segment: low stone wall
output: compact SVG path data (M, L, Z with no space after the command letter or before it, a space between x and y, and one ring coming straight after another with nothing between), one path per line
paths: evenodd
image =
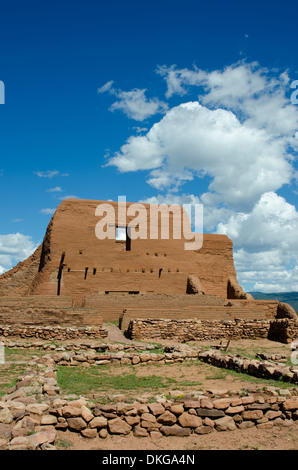
M271 321L270 328L268 335L268 339L275 341L278 341L284 343L291 343L293 340L298 339L298 321L286 318L276 319L273 321Z
M233 370L257 377L267 379L281 380L293 383L298 383L298 365L285 366L284 364L275 364L272 362L246 358L239 355L225 354L215 350L206 350L198 354L198 359L218 367Z
M0 337L6 338L8 337L33 338L37 338L45 340L66 340L78 338L104 338L108 336L107 328L94 326L92 327L73 327L51 326L46 327L40 326L7 325L9 326L0 326Z
M160 402L139 402L127 403L91 404L83 397L76 400L59 397L60 390L57 381L55 369L47 366L37 371L29 370L20 378L13 391L0 399L0 450L47 450L54 449L58 431L69 431L79 433L86 438L106 438L110 435L132 435L142 438L156 438L170 436L186 437L192 435L202 435L216 432L240 430L256 426L259 429L269 429L275 426L293 426L298 424L298 399L297 395L279 396L277 392L269 393L254 393L243 396L238 395L220 398L213 397L207 393L199 397L187 397L173 401L165 399Z
M267 338L270 327L270 320L247 320L239 319L223 321L221 320L183 320L161 319L147 318L149 319L137 319L131 320L126 331L126 337L133 339L163 339L181 341L223 339L244 339Z

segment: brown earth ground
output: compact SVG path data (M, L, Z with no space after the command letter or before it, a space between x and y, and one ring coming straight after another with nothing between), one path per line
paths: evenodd
M255 427L244 430L217 432L205 435L193 435L186 437L137 438L132 435L126 436L109 436L105 439L96 438L89 440L69 431L58 431L57 448L63 450L141 450L145 451L156 450L183 450L187 451L202 450L298 450L298 424L288 427L275 426L271 429L260 430ZM173 385L171 389L181 390L183 395L192 392L212 391L216 395L217 391L231 393L242 390L251 391L257 391L261 394L265 386L272 386L292 389L291 385L278 382L268 381L230 372L207 364L198 362L194 363L185 362L180 364L152 364L132 366L121 366L109 367L102 371L106 374L117 375L134 372L138 378L153 375L160 377L175 379L178 386ZM256 353L283 354L289 358L291 353L290 345L265 340L245 340L231 341L228 352L254 358ZM141 396L147 398L170 392L166 389L158 390L142 390L129 391L113 390L104 392L93 390L83 396L92 399L111 398L119 393L121 401L129 400ZM103 342L133 343L125 338L115 325L109 325L109 338ZM35 356L37 351L25 351L23 356L20 350L16 357L7 358L11 364L20 365L29 360L29 355ZM188 344L211 347L219 344L219 341L206 341ZM177 345L178 343L171 341L159 341L159 345ZM60 395L66 395L66 391L62 390ZM76 343L90 342L79 340ZM188 381L190 385L184 386ZM89 341L94 344L95 340Z

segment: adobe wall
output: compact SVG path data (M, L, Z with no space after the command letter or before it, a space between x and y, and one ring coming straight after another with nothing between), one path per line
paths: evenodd
M148 318L161 319L171 319L175 320L184 319L208 320L211 322L217 320L227 321L236 319L247 320L254 320L273 319L276 315L278 305L278 301L234 301L223 304L208 301L208 296L201 296L202 303L199 302L191 304L187 302L188 297L183 303L184 295L179 306L179 299L176 300L176 305L172 305L159 301L159 305L153 309L145 306L138 309L136 308L125 308L125 312L121 316L121 328L124 332L132 319L144 319Z
M100 219L95 213L96 206L106 201L76 200L65 200L58 207L48 226L42 246L33 258L28 260L8 277L7 273L0 277L0 296L45 295L65 295L80 300L87 295L95 295L110 291L125 291L172 294L186 294L189 277L197 278L204 293L227 298L229 278L233 286L231 297L236 290L242 292L238 285L233 259L232 242L226 235L204 234L202 249L195 251L184 250L185 239L174 239L172 227L173 217L170 213L170 239L151 239L149 234L150 226L150 205L145 205L148 213L148 239L131 240L131 251L126 251L126 243L112 239L99 240L95 234L95 228ZM107 202L114 207L117 225L118 210L116 202ZM129 224L135 216L126 216L125 224ZM127 203L128 209L132 203ZM159 230L162 225L159 220Z
M64 326L95 325L102 326L103 320L98 309L79 309L73 308L73 300L69 297L33 296L18 298L10 298L6 297L0 299L0 325L59 325Z

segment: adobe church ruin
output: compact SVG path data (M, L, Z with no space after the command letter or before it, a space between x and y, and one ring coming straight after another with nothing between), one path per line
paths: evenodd
M103 321L121 320L122 327L126 329L133 319L186 319L200 321L225 321L237 318L243 320L273 320L278 314L278 301L257 301L243 291L238 283L233 260L232 241L225 235L204 234L202 247L198 250L190 251L184 249L185 238L173 239L173 217L170 212L170 228L169 239L130 239L129 232L126 228L134 217L127 215L122 227L126 232L126 240L109 239L99 240L95 234L95 227L99 220L95 209L105 201L79 200L68 199L60 204L48 225L43 243L34 254L0 277L0 325L18 325L101 326ZM117 220L118 202L105 202L113 206ZM119 226L115 223L112 229L116 232ZM144 205L149 213L150 205ZM127 202L127 209L132 204Z

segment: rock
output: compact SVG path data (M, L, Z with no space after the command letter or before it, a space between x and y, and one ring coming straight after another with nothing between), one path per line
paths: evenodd
M271 409L271 407L269 403L255 403L247 406L247 410L267 410Z
M25 417L18 421L16 425L15 424L14 429L22 429L26 430L27 433L34 431L35 428L38 424L39 426L39 420L31 418L32 417L25 416Z
M117 405L113 404L105 404L107 405L102 405L100 406L100 410L107 413L115 413L117 409Z
M157 439L160 439L162 437L162 433L158 431L152 431L150 432L150 436L153 440Z
M150 413L143 413L141 416L141 418L142 420L154 423L156 423L157 419L155 416Z
M161 427L163 425L157 422L158 421L154 422L142 420L141 423L141 427L143 427L149 430L149 431L157 429Z
M183 405L179 404L175 404L171 406L170 405L170 410L173 414L178 415L182 414L184 412L184 408Z
M274 411L270 410L265 413L265 417L269 419L270 420L274 419L281 416L282 414L282 412L280 411Z
M143 403L139 403L141 404L138 404L138 414L140 415L144 413L149 413L149 410L147 405Z
M292 398L294 399L289 399L285 401L284 400L283 406L282 404L284 410L297 410L298 408L298 398Z
M45 443L40 446L41 450L57 450L55 446L53 444Z
M153 415L160 415L164 413L165 411L165 409L163 405L158 403L151 403L147 405Z
M244 421L240 423L239 422L238 427L240 429L247 429L252 427L256 424L252 421Z
M57 424L57 420L56 416L50 415L43 415L41 418L41 425L55 425Z
M36 450L38 446L38 444L30 441L28 437L22 436L18 436L20 437L13 438L9 443L9 449L12 450Z
M92 413L89 408L87 408L84 404L81 408L81 415L82 417L87 423L93 419L94 417Z
M31 435L27 437L27 438L31 444L37 447L38 447L46 443L51 444L55 441L57 434L55 429L51 429L53 430L47 430L38 432Z
M9 439L4 439L0 438L0 450L7 450L8 448L9 443Z
M179 426L179 425L176 424L172 426L163 426L160 428L160 432L166 436L176 436L180 437L185 436L189 436L191 433L191 429L189 428L184 428Z
M10 427L6 424L0 423L0 439L9 439L11 436L11 431Z
M210 419L207 417L203 420L203 424L206 426L208 426L214 428L215 424L214 426L214 421Z
M219 409L226 409L230 406L231 400L230 398L221 398L213 401L213 404L214 408Z
M81 431L87 427L87 425L85 421L80 417L73 417L67 419L69 429L72 431L80 432Z
M100 438L104 439L108 437L108 432L106 428L103 428L99 430L98 434Z
M129 425L132 426L138 425L140 422L140 417L138 416L125 416L125 418L124 418Z
M135 426L133 430L133 435L136 437L148 437L149 435L147 431L147 430L140 426Z
M230 416L225 416L225 417L218 419L215 422L215 427L217 431L231 431L236 429L236 425L233 419L234 418L228 417Z
M188 399L190 400L185 400L184 403L184 408L187 409L194 408L192 409L200 408L200 400L192 400Z
M87 429L82 429L81 431L81 435L84 437L92 439L90 438L96 438L97 436L97 430L95 429L85 428Z
M113 434L129 434L132 428L131 427L128 423L120 418L114 418L116 419L109 420L108 423L108 428L110 433Z
M252 396L245 396L247 397L242 397L242 404L244 405L253 404L255 402L255 398Z
M67 405L63 407L62 412L62 413L64 417L69 418L79 417L82 415L81 408L76 406Z
M208 398L202 398L200 401L200 408L214 409L213 408L213 404L212 400L211 400Z
M242 416L244 420L257 420L262 418L263 416L263 412L260 410L247 410L242 413Z
M117 413L120 414L125 414L129 411L134 409L134 406L131 404L121 403L121 402L117 404Z
M245 409L243 405L239 405L241 406L231 406L225 410L225 413L228 414L238 414L244 411Z
M199 408L201 409L197 409L197 415L200 417L217 418L224 417L225 415L224 411L215 409L209 409Z
M79 399L71 401L69 404L69 406L76 407L80 408L80 410L82 406L86 406L87 400L84 398L79 398Z
M292 425L294 422L292 420L288 419L284 419L284 420L280 417L277 418L271 421L274 425L287 427Z
M207 434L212 432L213 431L213 427L209 426L208 426L203 425L198 427L193 431L197 434Z
M181 426L185 428L196 428L202 425L202 418L194 415L192 415L186 412L185 412L179 416L178 420Z
M101 417L96 417L91 420L88 425L88 427L93 428L98 428L100 429L106 427L108 422L107 418L100 416Z
M157 422L162 424L165 425L171 425L176 423L177 419L175 415L169 411L165 411L165 413L164 413L157 418Z
M11 412L8 408L3 408L0 412L0 423L7 424L11 424L13 421L13 416Z

